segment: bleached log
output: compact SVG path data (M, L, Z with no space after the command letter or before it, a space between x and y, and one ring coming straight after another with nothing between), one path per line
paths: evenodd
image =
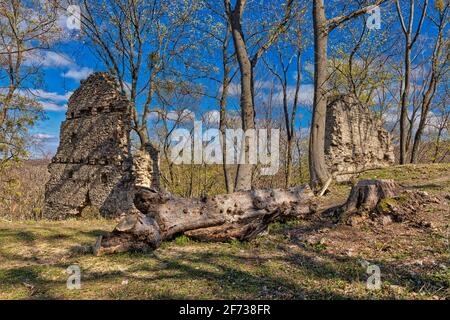
M178 197L166 192L141 187L136 193L134 202L140 213L124 217L112 233L98 239L94 249L95 255L133 250L145 250L157 248L163 240L171 239L176 235L183 233L198 240L207 241L226 241L234 239L248 240L253 238L265 230L272 221L299 217L304 217L314 212L317 208L314 196L309 187L305 185L287 190L276 189L247 191L201 199L187 199Z

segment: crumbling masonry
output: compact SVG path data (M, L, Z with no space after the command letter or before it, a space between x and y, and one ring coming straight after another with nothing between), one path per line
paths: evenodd
M366 106L350 96L341 96L333 98L327 107L325 151L327 165L334 177L339 182L346 181L357 174L369 169L385 167L393 164L395 160L394 153L389 134L382 126L380 122Z
M130 105L126 97L120 93L113 78L106 73L95 73L82 83L79 89L74 92L69 101L66 119L61 125L60 142L57 152L49 166L50 179L46 185L44 213L46 217L56 219L66 218L72 216L80 216L85 208L92 207L98 209L103 216L115 216L133 209L133 191L132 162L130 152L130 140L131 122Z

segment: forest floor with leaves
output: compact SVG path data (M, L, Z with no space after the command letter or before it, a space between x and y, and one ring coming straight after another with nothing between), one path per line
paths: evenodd
M400 166L367 172L359 178L393 179L409 188L424 191L440 199L416 215L428 224L394 223L384 225L368 220L354 226L333 223L327 212L320 212L311 219L272 224L267 232L251 242L211 243L194 242L183 235L165 244L152 253L127 253L98 257L92 256L91 247L98 236L114 228L116 221L98 219L94 220L0 222L0 299L450 299L450 164ZM331 188L331 192L321 199L323 208L344 203L351 186L335 184ZM68 290L66 286L68 275L66 270L71 264L81 267L81 290ZM367 288L368 268L372 265L379 266L382 288L373 290Z

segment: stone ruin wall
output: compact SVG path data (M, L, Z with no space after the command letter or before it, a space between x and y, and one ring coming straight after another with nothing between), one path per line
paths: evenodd
M103 216L115 216L133 209L132 195L133 178L131 174L130 136L131 124L130 106L126 97L120 93L113 78L106 73L95 73L85 80L70 98L66 115L66 120L62 123L60 135L60 144L54 157L49 167L50 179L46 185L44 214L47 218L58 219L81 215L82 211L88 207L97 208Z
M379 120L377 120L368 108L354 98L347 96L341 96L332 100L327 107L325 147L325 155L327 166L335 178L339 182L348 181L356 174L369 169L385 167L394 164L395 160L394 152L389 133L382 126Z
M46 185L44 213L45 217L53 219L62 219L74 216L80 216L86 208L97 208L101 215L112 217L135 211L133 201L135 186L139 186L159 188L159 153L150 143L141 151L137 150L132 157L130 147L130 136L132 119L130 104L126 97L120 92L114 79L106 73L95 73L83 82L70 98L65 121L61 124L60 144L49 168L50 178ZM333 100L328 106L326 122L325 154L328 167L337 181L347 181L357 173L373 168L388 166L394 164L394 154L389 135L366 107L352 98L342 96Z

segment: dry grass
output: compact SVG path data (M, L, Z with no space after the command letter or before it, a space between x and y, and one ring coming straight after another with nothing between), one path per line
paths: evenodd
M49 179L49 174L47 169L48 161L44 160L30 160L12 166L4 176L0 175L0 218L11 220L18 220L41 219L44 202L44 196L45 182Z
M272 224L267 234L247 243L198 243L182 237L166 243L156 251L148 254L130 253L95 258L89 251L96 237L114 227L115 221L102 220L51 222L0 222L0 299L186 299L373 299L450 299L450 248L448 242L450 214L447 202L432 206L420 215L433 222L432 228L420 228L407 224L394 224L383 226L369 223L356 227L332 224L326 217L319 215L311 221L293 221L283 224ZM369 172L365 176L395 178L402 183L427 191L444 199L450 195L450 164L430 166L397 167ZM82 271L82 290L66 289L67 266L78 264ZM382 285L380 290L367 290L367 263L380 266ZM328 197L334 202L344 201L348 186L333 186L334 193Z

